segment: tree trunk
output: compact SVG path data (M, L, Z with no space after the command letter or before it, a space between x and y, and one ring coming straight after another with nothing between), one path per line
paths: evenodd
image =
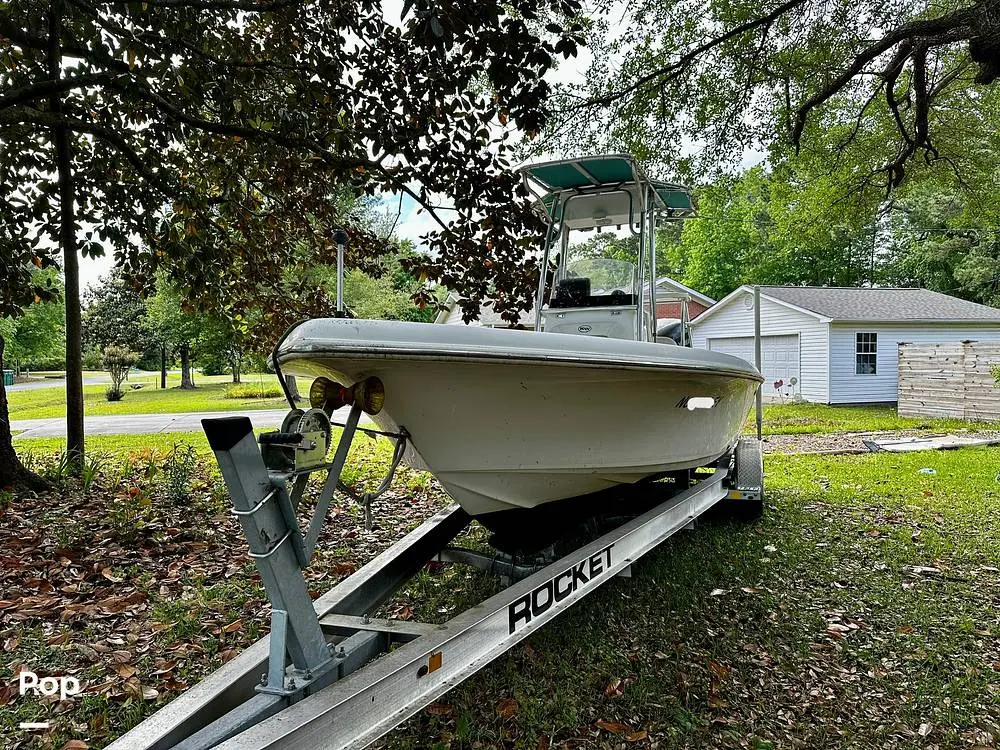
M63 259L63 270L65 278L66 342L67 453L72 471L77 472L82 468L84 453L84 416L82 370L81 310L78 261L76 248L74 191L69 133L66 127L58 125L53 128L60 203L59 233ZM61 36L63 0L52 0L49 16L48 72L52 80L60 80L62 63ZM52 114L61 115L63 110L61 94L55 94L49 98Z
M37 490L44 489L47 485L41 478L26 469L21 463L12 445L12 435L10 425L8 403L6 389L0 376L0 489L8 487L16 487ZM4 339L0 335L0 374L3 369L3 356L5 345Z
M293 402L298 402L302 400L301 396L298 389L296 377L292 375L286 375L285 380L289 394Z
M166 353L166 348L165 344L161 344L160 373L160 389L166 389L167 385L167 376Z
M192 376L190 356L188 344L184 343L179 347L179 351L181 362L181 366L182 372L180 389L194 389L195 387Z
M241 384L242 357L240 353L236 352L230 358L230 363L232 375L232 380L233 384Z

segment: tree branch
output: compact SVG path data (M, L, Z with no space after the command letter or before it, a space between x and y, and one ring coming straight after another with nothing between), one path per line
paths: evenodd
M0 99L0 110L25 104L38 99L92 85L106 83L119 76L119 73L104 72L102 73L86 74L68 78L41 81L12 91Z
M648 74L641 77L626 87L599 97L589 99L575 108L577 109L594 105L609 104L629 94L633 93L654 80L663 79L662 84L676 77L702 54L735 38L763 26L768 27L784 14L805 3L809 0L787 0L765 16L740 24L724 34L703 43L683 54L677 61L661 67Z
M174 198L181 196L182 192L173 189L148 167L138 154L119 133L86 121L49 112L44 112L22 106L0 111L0 124L15 123L29 123L53 127L61 125L74 132L89 134L113 147L120 152L142 177L167 197Z
M935 19L922 19L904 24L891 31L856 55L853 61L837 76L800 106L791 136L792 143L798 147L808 116L812 110L822 105L842 89L851 79L860 74L865 67L878 57L903 41L924 37L928 38L927 45L936 47L970 38L973 33L973 27L961 28L966 24L972 24L975 19L970 8L965 8Z
M895 87L906 61L912 50L912 44L907 41L900 45L895 56L883 73L886 100L888 108L894 120L899 133L906 143L912 143L911 138L899 110L899 103L895 96Z

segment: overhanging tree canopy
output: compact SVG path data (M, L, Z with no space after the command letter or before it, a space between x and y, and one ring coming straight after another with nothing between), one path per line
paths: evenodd
M856 183L879 181L884 192L900 185L909 161L919 155L926 161L960 162L961 150L941 150L937 135L980 107L984 88L1000 77L1000 2L996 0L952 0L923 7L901 0L866 2L804 0L715 2L646 0L630 4L621 32L595 33L595 61L584 88L566 92L554 133L561 144L616 144L643 158L679 162L694 141L705 146L705 162L738 162L745 148L808 147L816 133L838 126L837 140L821 147L843 150L858 142L863 146Z
M421 269L471 298L483 295L489 276L517 304L530 305L530 280L539 271L520 243L539 228L525 201L512 203L518 184L507 172L506 126L537 132L544 124L548 86L542 77L557 57L574 53L580 34L568 19L579 10L578 0L490 3L406 2L400 22L385 19L380 1L337 3L326 0L25 0L0 5L0 257L8 269L49 264L64 250L68 308L79 308L75 266L77 236L84 253L100 254L108 245L133 274L148 278L156 268L166 269L192 301L226 291L217 280L235 265L247 286L281 275L295 241L329 253L332 224L343 219L330 197L337 187L360 193L395 190L408 193L438 216L439 230L427 242L437 255ZM79 316L67 315L70 411L70 450L82 450L82 389L75 389L79 367ZM352 245L358 266L379 253L382 242L355 230ZM18 280L4 284L4 311L16 312L23 301ZM452 210L446 215L430 204L432 195Z

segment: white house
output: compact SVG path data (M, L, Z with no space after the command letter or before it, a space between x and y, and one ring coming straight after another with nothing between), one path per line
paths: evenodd
M943 343L967 340L1000 341L1000 310L924 289L793 287L761 287L762 370L765 377L764 395L776 395L773 384L780 379L784 384L780 392L813 402L836 404L851 403L896 402L898 343ZM753 287L743 286L725 297L691 323L694 346L736 355L754 362L754 330Z

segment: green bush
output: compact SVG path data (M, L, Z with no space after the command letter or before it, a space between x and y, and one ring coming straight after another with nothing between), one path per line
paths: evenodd
M54 370L58 371L64 369L66 365L65 355L26 360L21 363L21 369L33 372Z
M225 386L225 397L231 399L259 399L280 397L282 393L280 386L275 382L268 383L248 382L237 384L229 384Z
M196 451L192 446L183 444L175 444L162 465L161 491L168 501L175 502L181 502L188 499L191 489L192 480L195 474L198 460Z
M102 366L109 374L112 380L112 386L106 390L106 397L108 401L117 401L123 398L122 384L127 377L130 369L140 359L138 354L120 346L111 345L104 348L102 355Z
M228 366L222 358L214 356L203 356L198 358L202 373L206 376L214 376L221 375L228 371Z
M93 346L84 350L82 354L82 362L85 370L97 370L101 369L102 363L102 353L99 347ZM61 367L55 369L62 369Z

